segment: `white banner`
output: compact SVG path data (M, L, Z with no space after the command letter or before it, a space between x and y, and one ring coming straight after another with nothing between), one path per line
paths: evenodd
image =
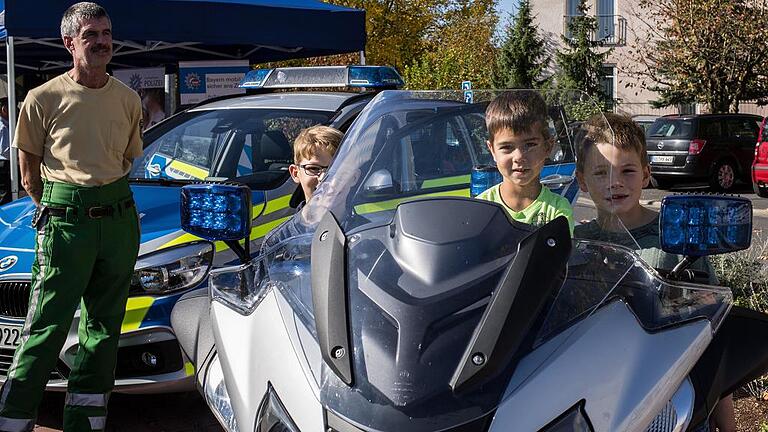
M163 120L168 115L165 111L165 68L143 68L139 69L131 69L113 70L114 77L124 83L138 93L142 99L143 119L143 128L145 129Z
M245 60L226 61L179 62L179 69L180 104L185 105L198 103L210 98L234 94L244 94L245 90L237 87L249 68L249 62Z

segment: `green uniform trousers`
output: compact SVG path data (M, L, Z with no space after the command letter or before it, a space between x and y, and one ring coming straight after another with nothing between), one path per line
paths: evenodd
M113 387L119 337L131 279L139 247L139 223L127 179L122 179L108 185L89 187L45 181L41 210L36 225L36 260L33 265L29 309L22 332L21 342L15 353L7 378L0 391L0 431L27 431L33 428L37 409L50 374L55 366L79 304L80 316L78 332L79 346L68 381L68 388L64 410L64 431L91 431L105 429L108 396Z

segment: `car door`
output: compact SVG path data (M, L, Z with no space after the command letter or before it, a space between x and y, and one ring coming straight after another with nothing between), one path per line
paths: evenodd
M748 173L754 156L754 144L757 140L759 128L757 117L745 116L733 116L727 118L725 122L726 126L727 152L735 156L738 164L739 173L743 176Z

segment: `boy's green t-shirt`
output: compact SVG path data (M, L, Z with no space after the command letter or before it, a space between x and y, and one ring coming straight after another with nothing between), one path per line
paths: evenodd
M574 229L573 210L567 199L550 191L547 187L542 186L541 191L537 198L527 207L520 211L516 211L506 205L501 197L500 188L501 184L497 184L478 195L477 198L494 202L500 204L507 212L510 217L517 221L537 226L541 226L551 221L560 216L565 216L569 224L572 234Z
M659 216L657 215L651 222L630 230L624 234L603 231L596 220L574 227L574 238L580 239L603 241L621 245L637 251L641 258L652 267L667 270L671 270L682 260L682 256L668 253L662 250L660 244ZM709 261L706 257L702 257L692 264L690 268L707 272L709 276L709 284L718 285L716 274Z

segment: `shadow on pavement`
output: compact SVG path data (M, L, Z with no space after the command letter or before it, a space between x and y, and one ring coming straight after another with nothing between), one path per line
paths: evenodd
M125 432L129 431L144 432L180 432L184 431L203 432L218 432L223 431L201 396L195 392L185 393L162 394L152 395L135 395L113 394L109 401L109 415L106 430L114 432ZM62 424L64 393L46 393L39 410L37 432L62 431Z
M702 193L710 193L708 192L717 193L706 184L680 184L678 185L672 185L671 187L663 189L654 188L650 187L650 189L656 189L662 192L666 192L677 193L681 192ZM727 192L730 194L754 194L751 184L739 182L734 185L733 189Z

